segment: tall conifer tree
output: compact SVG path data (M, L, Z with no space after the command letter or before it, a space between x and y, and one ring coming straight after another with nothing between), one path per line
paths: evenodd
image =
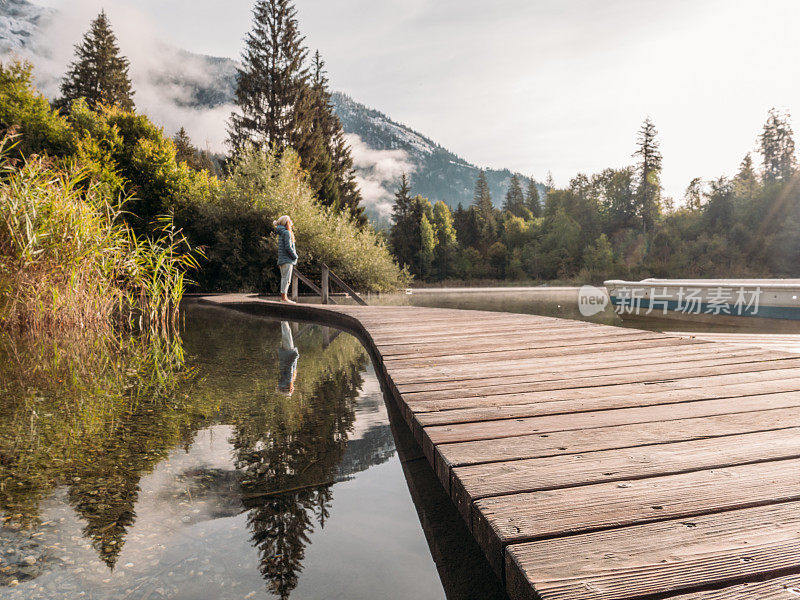
M312 125L309 121L309 75L305 63L307 51L298 27L296 10L290 0L259 0L253 10L254 20L253 27L246 37L241 67L238 71L236 96L239 110L231 116L229 131L229 143L236 153L249 143L261 148L273 146L282 149L290 146L299 151L307 144Z
M341 205L349 209L353 218L361 225L365 225L368 221L360 205L362 198L355 174L354 164L349 145L345 139L343 130L340 124L331 141L333 163L334 171L339 188L340 200Z
M634 156L640 157L639 170L639 186L637 192L637 212L645 232L652 230L654 224L660 210L661 189L660 178L662 158L656 138L658 133L651 119L647 117L640 129L638 136L638 146Z
M393 225L389 235L389 245L400 266L406 266L412 263L412 242L414 227L411 211L412 206L411 189L408 178L404 172L398 189L395 193L395 201L392 211Z
M471 212L475 222L475 227L478 238L478 243L484 252L496 241L497 229L497 222L489 188L484 171L480 171L476 184Z
M771 183L790 179L796 168L795 147L789 114L780 112L773 108L769 111L769 115L759 139L764 169L764 183Z
M298 150L305 167L309 174L309 182L321 203L329 206L340 207L339 187L334 172L332 152L330 144L339 121L333 113L327 86L327 79L321 54L317 51L313 56L310 86L307 91L309 96L308 105L311 115L311 128L304 141L304 146Z
M493 210L493 206L490 192L484 171L480 170L476 183L473 200L473 205L483 213L488 213Z
M546 191L546 193L549 193L550 191L555 189L554 178L553 180L552 172L548 170L548 172L545 185Z
M542 210L539 193L535 181L531 178L529 182L527 193L525 200L525 205L531 213L533 217L537 218L542 216Z
M747 153L740 164L740 170L734 178L734 185L737 191L738 196L748 201L752 201L754 199L758 185L758 178L753 163L751 154Z
M75 46L75 60L62 80L61 89L62 98L56 103L60 106L68 106L71 102L83 97L94 110L101 105L110 106L118 106L126 110L134 110L133 93L129 76L129 60L120 54L120 49L105 12L101 11L80 43Z
M516 175L512 175L507 193L504 201L503 209L518 217L523 217L525 214L525 198L519 179Z
M182 126L172 139L176 149L176 160L179 162L187 162L187 163L193 159L197 152L196 148L192 143L187 131Z
M333 109L324 62L318 50L312 59L311 93L312 128L308 153L301 151L301 156L307 163L313 186L323 204L335 206L348 211L355 220L364 225L367 221L360 203L361 195L356 181L351 150L345 139L341 122Z
M318 51L313 57L310 73L306 63L308 51L299 30L295 8L290 0L259 0L254 9L254 25L246 40L236 93L239 110L230 117L229 142L234 154L250 143L262 149L274 146L280 150L291 147L299 154L302 166L308 173L311 186L321 203L349 213L354 220L363 225L367 222L360 203L361 197L355 176L352 157L338 117L334 114L323 61Z

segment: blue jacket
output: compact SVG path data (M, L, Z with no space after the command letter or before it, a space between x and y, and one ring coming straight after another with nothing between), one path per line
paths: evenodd
M278 225L276 228L278 236L278 258L277 263L279 266L283 264L289 264L296 265L298 257L293 239L291 233L283 225Z

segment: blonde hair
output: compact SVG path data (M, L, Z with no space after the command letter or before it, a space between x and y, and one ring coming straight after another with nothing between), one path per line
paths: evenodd
M283 215L273 222L273 226L277 227L277 226L281 225L282 226L286 226L290 221L291 223L291 218L287 215Z

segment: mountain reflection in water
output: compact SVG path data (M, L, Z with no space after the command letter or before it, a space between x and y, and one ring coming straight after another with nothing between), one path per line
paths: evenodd
M224 310L197 306L188 311L182 336L157 349L145 344L122 347L100 343L87 352L76 351L86 340L66 348L9 342L3 347L0 434L0 598L108 598L403 598L445 598L445 594L406 486L379 384L363 346L352 336L319 326L274 322ZM281 387L280 349L286 350L287 327L296 351L291 394Z

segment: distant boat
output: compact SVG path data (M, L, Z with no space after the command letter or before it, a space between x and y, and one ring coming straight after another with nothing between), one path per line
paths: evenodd
M636 282L614 280L604 281L612 306L621 317L681 318L713 322L731 322L740 318L755 318L800 320L800 279L656 279L652 278Z

